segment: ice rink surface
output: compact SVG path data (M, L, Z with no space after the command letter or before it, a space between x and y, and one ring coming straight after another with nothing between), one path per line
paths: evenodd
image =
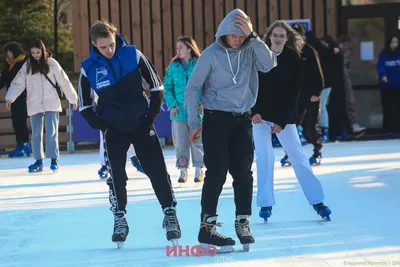
M247 253L233 253L214 256L166 256L166 246L171 245L166 239L162 225L163 215L148 178L141 174L127 160L128 194L127 219L131 230L124 249L118 251L111 241L113 221L108 202L108 189L105 182L98 178L99 158L97 153L61 154L59 174L52 174L49 169L50 160L45 161L45 172L38 174L27 174L27 166L33 163L33 158L14 159L0 158L0 266L4 267L103 266L149 267L182 266L260 266L400 266L400 140L383 141L334 143L324 145L322 166L313 168L324 187L326 197L325 204L332 209L331 222L323 221L308 204L298 183L292 168L280 168L279 161L284 152L281 148L275 149L276 158L275 175L276 204L272 216L266 225L259 216L255 200L257 189L255 172L253 211L250 227L256 242ZM179 187L177 183L178 172L175 168L174 151L170 148L164 150L168 169L171 175L178 203L177 210L182 232L180 243L183 247L198 245L197 236L199 228L201 187L193 184L194 169L190 169L190 177L187 185ZM229 175L218 205L219 221L224 223L220 231L236 240L236 248L241 248L234 229L234 210L232 180ZM307 144L304 148L308 154L312 155L312 146ZM257 171L255 163L252 170Z

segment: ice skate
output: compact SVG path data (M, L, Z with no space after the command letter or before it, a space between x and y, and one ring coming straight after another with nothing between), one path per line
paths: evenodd
M110 176L107 166L105 166L103 165L98 172L98 174L101 180L102 179L106 179Z
M42 172L43 170L43 161L41 158L40 160L36 160L36 162L28 167L28 172L31 173L35 173Z
M50 168L54 173L58 171L59 169L58 160L56 159L52 159L51 162Z
M176 211L175 207L169 207L164 209L164 214L165 214L162 227L166 229L166 236L167 240L172 242L173 246L174 246L178 245L178 241L181 237L181 232L178 220L176 215Z
M328 128L322 128L322 142L324 143L328 143L329 141L329 133Z
M182 184L187 182L188 178L188 173L186 168L181 168L180 171L180 176L178 180L179 181L177 182Z
M329 221L331 220L330 217L331 211L327 205L326 207L322 201L321 203L320 203L313 205L314 210L316 211L318 215L319 215L324 219Z
M249 215L237 215L237 219L235 221L235 227L236 233L243 247L244 251L248 252L250 248L250 244L254 243L255 241L250 231L249 222Z
M289 160L288 155L286 155L281 159L280 163L281 161L281 166L283 167L287 167L291 166L291 162Z
M221 224L217 222L217 215L211 215L205 214L201 216L201 222L199 234L198 236L198 240L201 246L206 249L211 245L217 247L217 253L229 253L234 251L233 245L235 245L235 241L231 238L223 235L216 230L216 226L221 226Z
M311 166L317 166L321 164L322 158L322 154L319 152L312 154L312 157L310 157L309 162Z
M137 171L142 173L145 174L144 170L140 163L138 158L136 156L132 156L134 157L131 157L131 162L133 166L137 169Z
M272 214L272 206L267 206L269 207L262 207L260 211L259 212L259 216L264 219L264 223L267 223L268 219Z
M204 178L204 173L202 169L197 167L196 168L196 169L194 181L195 183L199 183L203 182Z
M114 214L114 231L112 237L112 242L113 242L117 243L118 249L120 249L124 247L124 243L129 233L129 227L125 217L125 213L123 212L118 212Z

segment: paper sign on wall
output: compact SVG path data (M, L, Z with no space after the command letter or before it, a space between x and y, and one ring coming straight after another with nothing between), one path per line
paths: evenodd
M368 42L361 42L360 45L360 57L362 61L370 61L374 59L374 42L370 41L366 41Z

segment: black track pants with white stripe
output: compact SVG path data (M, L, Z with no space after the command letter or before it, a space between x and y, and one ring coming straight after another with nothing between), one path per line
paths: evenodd
M109 128L103 133L105 160L106 164L109 169L111 176L107 181L109 188L111 209L114 213L118 212L122 212L126 213L127 197L126 185L128 180L125 168L126 166L126 153L131 143L135 148L136 154L146 174L151 180L152 186L160 204L163 209L167 207L175 206L176 202L169 174L168 174L161 146L153 125L146 125L144 122L137 130L131 133L123 133L113 128Z

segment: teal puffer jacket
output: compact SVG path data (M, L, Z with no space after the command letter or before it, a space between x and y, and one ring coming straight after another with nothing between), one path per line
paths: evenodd
M164 78L165 101L169 108L172 109L178 106L180 107L178 110L178 115L174 117L175 118L170 117L171 120L187 120L187 113L184 104L184 97L186 85L191 75L197 61L197 57L188 61L186 68L179 59L172 61L168 67L166 74ZM202 117L202 114L200 114L200 108L199 113L200 117ZM201 95L199 97L201 100Z

